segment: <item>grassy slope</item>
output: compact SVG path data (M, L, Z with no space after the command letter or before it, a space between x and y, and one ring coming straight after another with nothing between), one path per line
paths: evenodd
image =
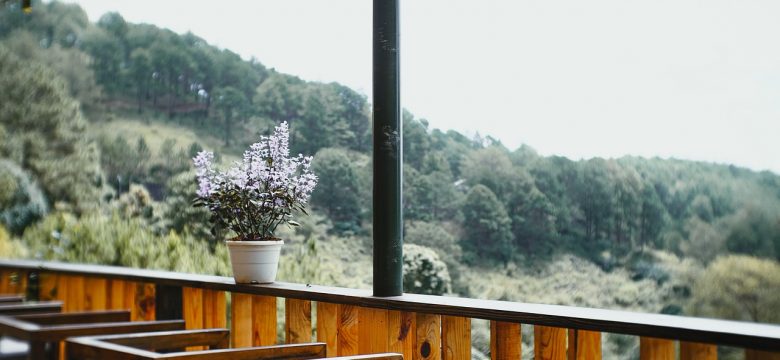
M230 161L238 159L239 154L223 153L222 141L209 134L196 132L189 126L185 126L170 122L151 121L147 123L143 118L136 116L118 116L112 120L92 122L88 134L94 138L105 136L112 138L118 135L123 136L130 144L134 145L139 137L143 136L153 154L158 154L163 142L170 138L176 141L175 149L188 149L193 142L199 143L203 148L221 153L224 160Z

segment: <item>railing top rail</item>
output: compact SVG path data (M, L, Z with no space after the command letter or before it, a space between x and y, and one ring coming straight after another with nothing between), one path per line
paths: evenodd
M7 269L50 272L154 283L164 285L189 287L326 302L376 308L475 318L538 325L598 331L726 345L775 351L780 351L780 325L654 314L567 306L551 305L412 294L390 297L374 297L370 290L355 289L279 282L265 285L236 284L232 278L226 277L97 265L77 264L23 260L0 260L0 269Z

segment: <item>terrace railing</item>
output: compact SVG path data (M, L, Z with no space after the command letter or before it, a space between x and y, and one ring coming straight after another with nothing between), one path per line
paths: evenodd
M575 307L409 294L391 297L375 297L367 290L285 283L266 285L236 285L233 278L106 266L3 259L0 263L0 293L26 293L41 300L62 300L66 311L117 309L131 308L133 320L144 320L184 318L187 329L226 328L230 317L231 343L233 347L277 344L277 299L284 299L284 326L286 343L319 341L327 344L328 356L384 352L401 352L405 359L471 359L471 319L490 320L490 345L492 359L519 359L521 354L521 324L534 325L534 351L536 359L601 359L601 334L605 332L640 336L640 359L676 359L679 341L679 359L717 359L717 344L745 348L746 359L780 359L780 326L732 321Z

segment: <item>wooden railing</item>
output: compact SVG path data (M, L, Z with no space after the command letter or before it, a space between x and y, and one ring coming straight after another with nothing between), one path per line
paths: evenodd
M64 302L66 311L131 308L133 319L142 320L184 318L188 329L227 327L229 314L232 347L277 344L277 298L284 298L285 343L319 341L327 343L328 356L395 351L404 354L405 359L471 359L471 318L490 320L490 347L492 359L519 359L521 354L520 324L534 324L534 359L601 359L601 333L606 332L640 336L640 359L676 359L678 340L680 359L717 359L717 344L745 348L746 359L780 359L780 326L764 324L574 307L408 294L395 297L374 297L366 290L284 283L265 285L236 285L232 278L105 266L14 260L1 260L0 265L0 293L24 293L42 300L58 299ZM316 307L316 320L311 317Z

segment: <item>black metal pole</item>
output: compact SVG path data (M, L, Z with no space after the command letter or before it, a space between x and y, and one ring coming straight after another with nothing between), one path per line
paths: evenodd
M403 218L402 209L402 133L400 97L399 44L399 0L373 0L373 193L373 239L374 243L373 276L374 296L400 296L403 292L402 273Z

